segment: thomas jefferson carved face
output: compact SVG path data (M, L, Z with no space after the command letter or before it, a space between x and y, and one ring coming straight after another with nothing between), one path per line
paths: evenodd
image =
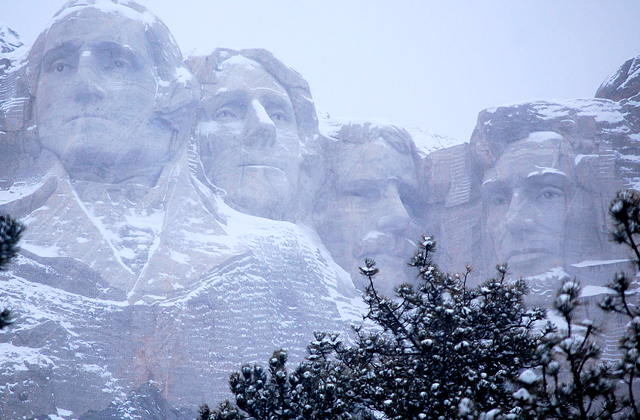
M300 146L295 115L288 93L260 64L239 55L222 62L217 85L206 85L202 103L203 110L199 122L200 156L209 180L218 187L226 190L226 200L228 204L240 211L257 216L280 220L290 219L298 179Z
M46 36L36 98L36 116L42 147L51 151L58 156L72 178L115 183L138 177L152 182L165 163L172 158L172 134L159 122L152 122L153 109L157 87L155 71L143 23L129 18L122 14L106 13L87 7L53 24Z
M371 141L359 144L347 143L339 156L328 157L334 160L334 171L337 178L337 189L335 196L329 204L322 226L318 226L318 233L336 261L350 273L356 286L361 289L368 285L367 281L359 272L358 267L363 266L365 257L375 260L380 271L375 284L377 290L387 296L394 297L394 286L415 281L415 270L407 265L416 247L416 242L422 233L412 219L419 206L417 171L411 154L406 151L402 152L390 144L402 138L390 127Z
M564 139L555 132L535 132L524 139L510 144L508 148L497 161L494 167L485 173L482 191L486 222L488 232L500 262L508 262L511 271L515 276L539 274L555 266L562 266L568 204L571 198L572 184L571 176L572 160L563 150Z

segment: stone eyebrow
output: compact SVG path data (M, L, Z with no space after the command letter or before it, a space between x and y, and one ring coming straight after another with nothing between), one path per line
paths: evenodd
M543 167L543 170L537 171L533 171L523 180L528 184L538 184L543 182L555 187L562 188L569 186L571 182L568 175L562 171L550 169L552 170L545 171Z
M127 59L135 68L139 67L140 60L138 58L139 54L134 50L126 45L122 45L109 41L105 41L96 43L90 45L91 49L95 51L98 55L106 53L111 57L121 57Z
M268 91L263 95L261 96L260 101L264 106L273 107L278 107L287 110L293 111L292 105L289 101L285 99L279 94L273 93Z
M245 105L248 101L248 97L247 93L241 90L226 90L222 89L212 95L212 101L215 106L220 106L229 103L241 103Z
M65 42L49 50L45 53L42 61L43 67L48 68L52 65L53 62L61 58L68 57L78 53L79 47L78 45L69 42Z

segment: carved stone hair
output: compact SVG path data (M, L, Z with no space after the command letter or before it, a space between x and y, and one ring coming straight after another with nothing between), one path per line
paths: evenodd
M183 57L179 47L165 24L143 6L130 0L70 0L55 14L51 23L38 37L27 55L26 62L27 74L32 97L36 94L38 80L40 75L44 49L50 28L62 21L71 18L76 18L85 13L112 13L137 18L144 27L144 32L155 70L156 77L163 83L158 84L154 109L156 116L165 120L172 126L182 125L186 113L195 114L194 108L197 101L197 84L183 65Z
M211 54L204 56L195 55L188 58L186 64L201 84L206 85L216 84L218 82L216 72L220 71L222 63L231 57L240 56L255 61L285 89L291 100L301 141L305 142L312 139L319 133L317 114L308 83L299 73L288 67L274 56L271 52L263 49L251 49L235 50L223 48L217 48Z

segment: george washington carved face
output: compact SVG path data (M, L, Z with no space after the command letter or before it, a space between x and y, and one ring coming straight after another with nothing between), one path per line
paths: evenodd
M176 147L173 133L166 122L155 118L154 107L159 86L158 67L154 59L148 35L148 29L143 21L128 17L126 13L110 13L88 6L65 16L55 22L44 36L39 74L36 90L36 116L41 146L58 156L71 177L75 179L115 183L135 179L152 184L162 168L174 156Z

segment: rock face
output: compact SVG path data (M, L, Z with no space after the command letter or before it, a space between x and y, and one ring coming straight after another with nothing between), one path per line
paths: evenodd
M304 148L318 136L318 123L308 84L300 75L287 67L267 51L258 49L237 51L217 48L211 55L190 57L187 63L203 87L196 137L197 152L202 162L205 175L211 183L224 190L226 202L232 207L248 214L279 220L294 220L297 208L301 160L300 155L306 152Z
M640 93L640 57L636 57L626 61L621 67L606 80L602 84L598 89L595 95L596 98L600 98L607 99L618 102L630 99Z
M315 234L291 223L252 216L229 208L220 189L209 182L207 161L190 135L195 123L201 87L182 64L181 53L167 29L156 17L132 1L73 1L66 4L30 50L26 61L3 73L2 109L0 154L9 164L1 168L0 210L22 218L29 228L22 241L23 254L3 274L3 303L19 315L16 326L0 336L1 365L0 418L18 418L60 413L71 416L107 407L112 401L124 403L130 392L151 381L160 391L160 395L174 406L195 408L226 393L228 373L246 362L264 362L276 348L288 348L294 362L302 357L314 330L345 332L361 312L360 299L347 273L334 263ZM249 102L256 111L266 112L258 97ZM289 181L297 188L297 168ZM301 106L290 104L290 118ZM259 198L266 192L249 188ZM259 79L271 89L273 80ZM295 146L301 141L294 131Z
M27 418L51 414L66 418L188 418L201 403L214 403L226 395L228 373L244 363L264 363L275 349L287 348L293 363L302 358L313 331L346 332L363 312L359 291L368 285L357 269L368 257L378 262L377 290L389 296L400 282L414 283L417 275L407 266L421 234L434 234L441 247L437 258L445 269L459 272L466 263L476 266L475 281L491 275L494 264L507 261L514 276L527 276L532 283L534 303L546 304L564 275L577 276L585 283L584 300L595 304L612 272L627 267L626 255L607 241L609 200L619 188L640 188L640 121L637 58L629 61L600 87L595 99L529 102L481 111L470 143L456 144L447 138L376 121L318 120L307 81L264 50L215 50L212 54L190 57L186 64L168 29L145 8L129 0L72 0L65 5L27 53L14 32L0 26L0 210L21 218L28 226L19 258L2 273L2 304L19 315L15 325L0 334L0 418ZM604 320L610 329L604 339L615 342L616 320Z
M466 180L456 185L465 185L467 193L446 211L447 217L453 217L441 226L448 231L442 237L441 244L454 267L470 262L476 267L475 281L480 281L490 276L496 263L508 262L512 277L526 277L531 286L530 304L549 308L564 277L578 278L584 287L582 315L602 326L602 342L605 359L617 353L617 343L624 326L618 317L604 315L596 305L608 291L604 286L617 271L631 270L626 250L608 241L609 223L608 206L616 191L625 188L638 188L640 138L636 121L637 107L629 102L617 102L601 99L582 99L559 102L537 101L495 108L482 111L468 147L434 153L431 160L439 165L457 156L467 162ZM449 198L455 185L452 178L450 190L445 197Z
M617 257L616 250L606 239L608 218L607 210L610 200L618 189L633 187L638 169L634 159L640 152L632 127L619 103L596 99L566 101L562 103L536 102L487 110L480 113L478 124L471 139L471 150L475 164L475 187L482 212L481 220L483 260L507 261L516 275L531 275L543 273L554 267L567 268L587 260L609 260Z
M337 263L349 272L357 287L362 290L368 285L368 280L358 272L366 257L375 260L380 270L376 284L377 290L388 296L394 296L394 287L404 283L416 283L416 271L407 265L416 249L422 230L419 218L424 217L424 192L421 188L424 174L419 170L420 159L415 145L407 130L387 123L363 122L339 122L333 121L333 132L326 130L323 147L326 164L326 179L316 198L311 215L312 224Z

